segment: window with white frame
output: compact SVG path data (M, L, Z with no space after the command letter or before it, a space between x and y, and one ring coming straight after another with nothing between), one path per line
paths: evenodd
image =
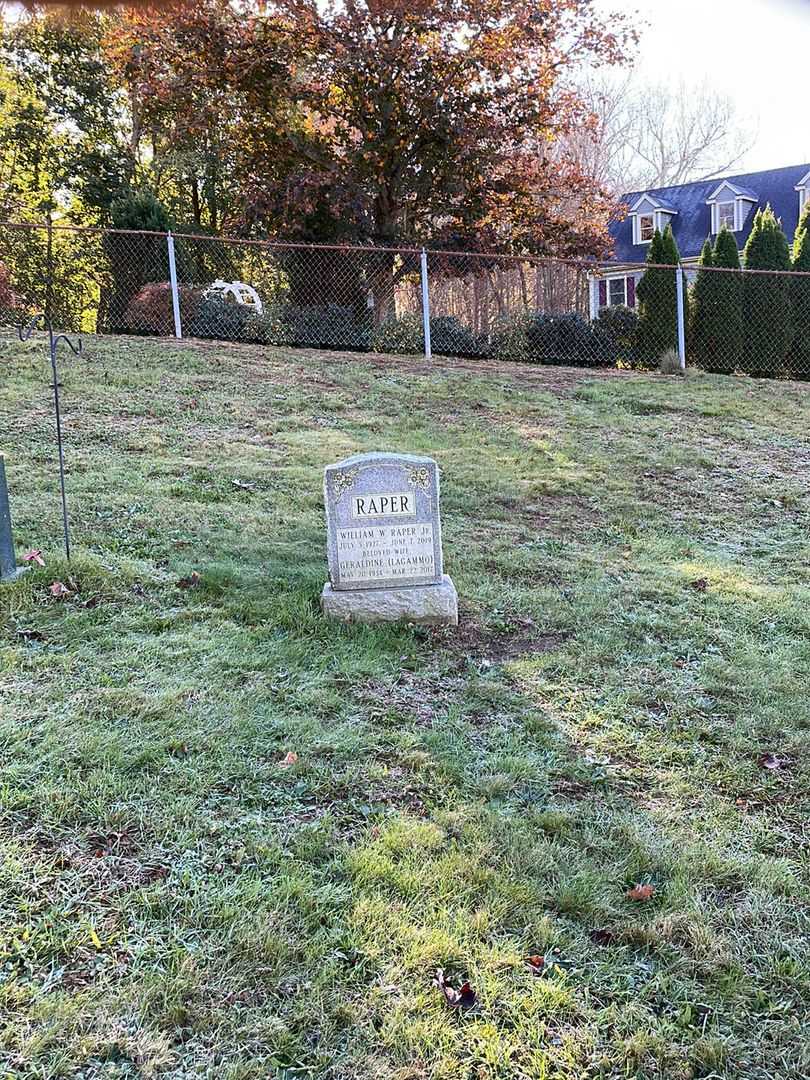
M724 226L731 231L735 231L736 227L736 222L735 201L718 203L716 207L716 225L715 232L719 232Z
M645 243L652 241L655 231L654 216L651 212L650 214L640 214L638 218L638 227L639 243Z
M627 302L627 281L626 277L616 277L607 280L607 302L608 306L626 306Z

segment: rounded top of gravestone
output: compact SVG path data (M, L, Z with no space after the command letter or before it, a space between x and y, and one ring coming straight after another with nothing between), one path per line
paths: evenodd
M348 468L363 464L374 464L397 463L427 465L425 464L437 465L435 459L425 455L418 455L388 451L384 452L372 452L356 454L325 467L329 469Z

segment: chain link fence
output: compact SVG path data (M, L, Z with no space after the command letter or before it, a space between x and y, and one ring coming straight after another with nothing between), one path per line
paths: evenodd
M58 329L72 332L194 337L269 345L400 354L421 354L534 363L652 369L662 362L676 369L687 361L709 371L810 378L810 274L636 264L598 268L593 262L474 253L422 252L416 249L291 244L190 235L48 226L36 223L0 223L0 324L16 327L37 311L48 311Z

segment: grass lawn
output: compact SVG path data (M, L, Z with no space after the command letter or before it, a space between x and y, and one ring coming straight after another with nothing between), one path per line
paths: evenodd
M249 1080L585 1080L589 1077L799 1079L810 1075L808 875L810 615L810 385L703 376L680 378L321 354L213 344L91 339L84 359L64 358L62 388L75 561L62 561L55 445L43 341L0 344L0 418L19 550L42 548L47 565L0 589L0 1076ZM459 631L331 626L318 613L326 561L320 485L324 464L372 448L433 453L442 467L445 561L463 602ZM474 1009L452 1009L432 982L437 968L475 990ZM647 901L626 896L636 884L654 887ZM538 974L524 959L545 957Z

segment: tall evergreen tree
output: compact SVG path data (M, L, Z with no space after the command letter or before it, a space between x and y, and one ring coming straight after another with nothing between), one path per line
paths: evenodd
M776 274L752 274L744 276L743 296L744 300L746 357L745 369L754 375L779 375L789 371L789 354L793 339L791 312L790 279ZM746 270L786 271L792 268L787 239L770 205L765 209L757 211L751 233L745 247L744 262Z
M791 294L794 334L791 356L791 364L793 373L798 376L810 376L810 278L791 278ZM795 271L810 272L810 201L805 207L798 223L794 238L792 256L792 266Z
M689 347L691 357L703 368L711 369L712 359L716 351L716 316L713 293L716 276L709 272L713 264L712 242L707 238L701 251L696 278L691 291Z
M655 367L666 350L677 348L677 298L676 271L668 268L678 266L680 259L678 249L671 228L668 224L663 233L656 230L648 252L647 261L650 265L639 282L636 291L639 305L638 347L641 361L650 367Z
M723 225L716 239L713 254L713 266L721 270L736 271L732 273L713 272L713 293L717 331L717 342L714 363L710 370L729 372L737 370L742 363L744 338L743 311L743 280L740 272L740 261L736 238L727 227Z

